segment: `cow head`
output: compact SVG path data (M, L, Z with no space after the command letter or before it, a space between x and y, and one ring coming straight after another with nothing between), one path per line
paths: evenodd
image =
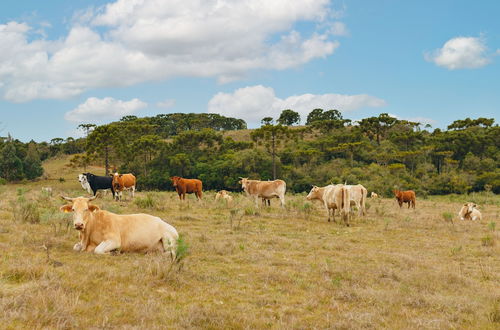
M242 185L242 189L246 190L248 183L249 179L248 181L248 178L241 178L240 176L240 180L237 182Z
M320 188L316 186L313 186L309 193L306 197L307 200L309 200L319 199L323 196L320 196Z
M83 173L85 174L79 174L78 176L78 180L80 183L83 189L87 191L90 195L91 191L91 188L87 178L87 174Z
M119 190L121 188L121 184L120 179L122 176L122 174L118 174L117 172L113 174L110 174L110 177L111 175L113 179L112 183L113 187L115 190Z
M466 207L466 214L470 214L474 209L475 208L477 208L477 205L475 203L469 202L464 204L464 207Z
M178 183L181 178L182 177L176 176L174 176L169 179L172 181L173 187L177 187Z
M91 198L80 197L72 198L61 196L65 200L71 202L70 204L64 205L60 207L61 211L66 213L69 212L73 212L73 222L74 228L78 230L83 231L88 220L88 215L92 212L98 211L99 207L88 203L93 200L98 196L89 197Z

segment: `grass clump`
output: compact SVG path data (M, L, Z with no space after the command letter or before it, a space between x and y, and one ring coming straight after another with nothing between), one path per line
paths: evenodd
M442 217L446 223L447 222L453 223L453 214L450 212L444 212L442 213Z
M136 205L140 208L145 209L155 208L157 204L157 203L152 194L146 194L146 196L142 198L141 197L137 197L134 201L135 205Z
M487 235L483 237L482 236L481 241L483 246L487 247L491 247L495 245L495 241L494 237L490 235Z
M14 205L13 209L13 213L15 221L19 222L35 224L40 222L41 217L37 202L23 201L25 202L19 202Z

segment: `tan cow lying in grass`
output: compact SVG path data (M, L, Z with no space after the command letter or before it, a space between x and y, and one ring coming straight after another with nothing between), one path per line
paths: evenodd
M475 203L469 202L463 205L458 215L461 220L470 220L474 221L478 220L481 221L482 217L481 212L477 209L477 205Z
M108 253L114 250L119 250L125 252L149 252L156 251L169 252L174 260L177 242L179 236L175 228L161 219L152 215L142 214L118 215L104 210L100 210L98 206L88 203L96 198L96 196L89 198L80 197L74 198L60 196L64 199L72 203L59 207L62 212L73 212L73 220L74 228L80 232L80 242L75 244L74 250L79 251L93 252L97 254L101 254Z
M329 185L324 187L320 187L314 186L306 197L307 200L314 200L316 199L322 201L327 211L328 220L330 223L330 215L335 223L335 210L338 209L341 216L347 226L349 226L350 206L350 189L341 183L337 185Z
M220 190L220 191L216 193L215 198L216 201L220 199L221 199L225 200L227 204L231 204L233 200L233 198L229 193L228 191L224 190Z
M371 194L371 198L379 198L379 195L376 193L372 191Z

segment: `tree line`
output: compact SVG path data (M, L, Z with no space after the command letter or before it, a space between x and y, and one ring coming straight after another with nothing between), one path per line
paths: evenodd
M493 119L485 118L455 120L444 130L419 123L395 118L386 113L354 121L344 118L340 110L312 109L302 126L300 115L291 109L285 109L278 118L263 117L261 127L250 131L250 138L239 138L237 132L247 127L243 120L212 114L170 114L141 118L130 116L124 117L119 121L104 125L83 124L79 126L85 133L85 138L54 139L49 142L23 144L18 141L5 139L0 144L1 159L13 154L12 147L19 150L17 157L25 161L29 144L38 153L38 159L32 151L30 158L43 160L62 153L72 155L69 165L83 169L90 164L102 165L108 171L132 172L137 176L140 189L171 189L169 177L175 175L200 178L204 183L205 189L238 189L238 177L261 179L283 178L287 183L288 189L297 192L309 191L311 184L324 185L334 182L363 183L369 190L388 196L393 189L414 189L420 194L445 194L487 190L500 194L500 129ZM0 176L8 181L18 180L24 176L14 176L0 163ZM34 178L25 174L26 179Z

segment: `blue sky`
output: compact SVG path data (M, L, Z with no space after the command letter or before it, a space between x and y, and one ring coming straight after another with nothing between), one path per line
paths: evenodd
M315 108L340 109L346 118L358 119L387 112L400 118L430 123L434 127L445 127L454 120L469 117L494 117L498 122L500 110L500 1L398 1L394 0L366 1L356 0L334 1L321 0L225 1L82 0L64 1L17 1L3 0L0 7L0 135L9 134L24 141L47 141L56 137L78 136L77 126L81 123L107 123L128 114L143 116L175 112L213 112L244 119L254 128L264 116L278 117L282 109L290 108L299 112L304 121L309 111Z

